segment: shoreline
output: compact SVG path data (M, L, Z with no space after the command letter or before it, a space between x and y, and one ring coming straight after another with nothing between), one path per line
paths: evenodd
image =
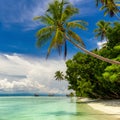
M120 99L110 100L97 100L99 99L94 100L86 98L84 98L80 99L82 98L78 99L78 102L86 103L87 104L92 108L99 111L103 112L109 115L111 115L116 118L120 119Z

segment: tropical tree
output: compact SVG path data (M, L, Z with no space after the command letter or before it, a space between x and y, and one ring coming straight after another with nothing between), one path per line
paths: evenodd
M38 20L39 20L46 25L39 30L38 29L37 36L38 40L37 42L37 46L39 47L50 40L50 45L48 49L47 56L48 57L50 53L52 48L57 48L59 53L61 53L62 47L63 45L64 47L64 55L66 58L67 52L67 40L77 47L79 48L86 53L101 60L114 64L119 64L120 66L120 62L111 60L107 58L105 58L89 51L84 48L85 46L82 40L79 35L74 32L73 30L74 28L78 28L84 30L86 30L86 26L87 24L86 22L81 20L77 20L69 21L71 17L79 12L79 10L69 3L64 0L61 1L55 0L53 3L49 4L48 9L45 14L46 15L36 17L33 19Z
M107 47L110 49L114 47L115 46L120 45L120 36L119 38L120 34L120 23L118 22L114 22L113 26L111 27L107 33L108 43L107 42Z
M116 65L111 65L107 63L96 59L86 54L81 53L77 53L74 57L66 62L66 66L67 68L65 77L69 84L68 89L71 89L75 91L77 97L78 96L86 97L101 98L120 98L120 66ZM110 50L106 48L103 48L97 51L96 50L93 52L98 52L98 54L102 54L102 55L111 57L115 59L120 60L120 55L119 57L120 49L120 45L118 46L116 46L113 48L116 52L116 56L113 56L113 50Z
M55 74L55 76L54 76L56 80L64 80L65 79L64 76L63 72L59 71L56 71Z
M100 10L104 10L104 15L107 16L105 15L109 14L111 18L112 17L115 15L119 20L120 18L120 16L117 14L120 13L120 8L119 10L120 2L120 1L116 0L96 0L96 5L98 6L101 2L102 4L102 8L101 6Z
M97 22L96 26L97 24L97 28L93 31L97 34L94 36L98 37L102 38L100 39L102 40L106 39L107 42L107 33L110 27L109 24L110 26L110 22L106 22L102 20L98 22Z

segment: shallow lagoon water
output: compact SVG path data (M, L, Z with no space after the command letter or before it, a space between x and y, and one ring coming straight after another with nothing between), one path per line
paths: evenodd
M0 97L0 120L118 120L114 118L113 117L112 115L108 115L104 113L97 111L93 109L86 104L84 104L76 103L76 102L75 98L57 97Z

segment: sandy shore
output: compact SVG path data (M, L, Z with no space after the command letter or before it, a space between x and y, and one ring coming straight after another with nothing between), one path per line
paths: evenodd
M98 110L104 112L104 113L112 115L117 118L120 119L120 99L118 100L93 100L85 98L83 99L79 99L79 103L81 100L81 102L85 102L91 107L96 110Z

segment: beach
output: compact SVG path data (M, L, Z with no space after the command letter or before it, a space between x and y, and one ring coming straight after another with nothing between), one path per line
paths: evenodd
M86 98L81 98L83 99L79 99L79 103L81 100L81 102L85 102L86 103L91 107L96 110L103 112L107 114L114 115L112 116L119 119L117 120L120 120L120 99L115 100L117 99L113 100L94 100Z

